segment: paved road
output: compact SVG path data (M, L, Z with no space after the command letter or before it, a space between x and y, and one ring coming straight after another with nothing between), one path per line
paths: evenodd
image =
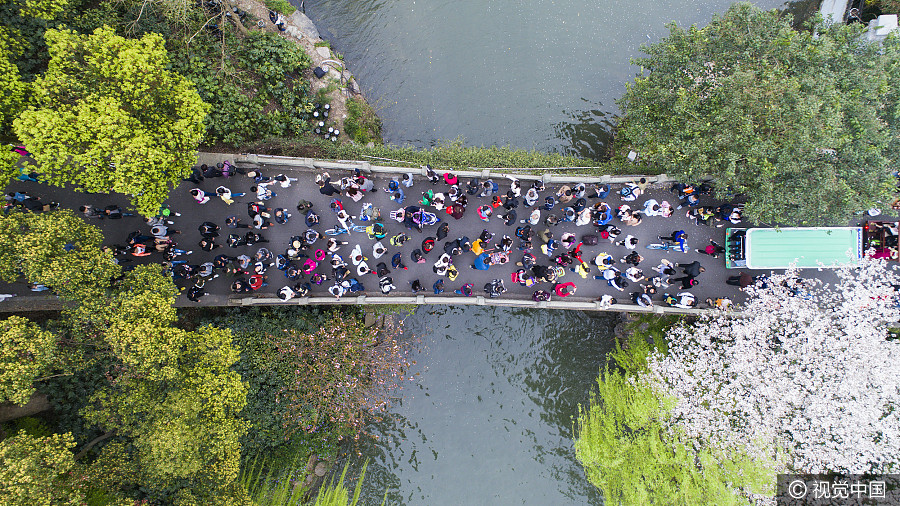
M277 254L284 252L291 236L303 234L307 228L295 207L300 199L310 200L321 217L319 232L338 224L335 215L329 208L331 198L320 194L314 182L315 173L310 171L288 172L280 169L262 170L268 177L284 172L301 180L287 188L272 186L277 196L266 202L270 208L282 207L294 215L288 223L259 231L270 243L232 249L224 245L224 238L232 231L225 227L225 218L233 213L248 223L247 203L256 200L249 190L254 181L244 176L206 179L198 187L210 192L223 183L234 192L248 192L230 207L217 197L203 205L197 204L188 193L194 184L186 181L172 192L168 205L181 215L172 227L183 233L175 236L180 248L195 251L188 259L194 264L210 261L219 253L235 256L244 253L252 256L261 245ZM637 251L645 257L640 266L648 275L663 257L678 262L700 261L707 270L699 276L700 285L692 290L699 300L724 296L740 301L742 292L724 283L726 277L736 272L724 269L724 259L694 253L694 249L704 247L710 238L724 244L724 227L697 226L687 218L683 208L669 218L647 216L639 226L632 227L613 220L623 231L621 239L630 234L640 239ZM389 253L380 259L389 263L392 256L399 251L408 270L392 269L391 275L397 288L391 295L411 294L410 283L417 279L431 292L432 284L439 278L431 269L443 250L444 242L438 242L424 264L413 263L409 256L425 237L435 237L436 226L426 227L423 232L411 231L388 217L389 211L418 202L425 190L446 191L447 185L443 183L433 186L421 176L414 176L415 185L403 189L406 197L401 206L392 201L384 190L390 178L376 175L374 184L378 190L357 203L346 197L341 199L353 215L358 215L362 203L370 202L382 210L388 238L403 231L413 238L400 249L383 241ZM460 276L452 282L445 278L446 296L465 283L473 283L476 295L484 295L483 285L493 279L502 279L509 292L501 297L530 299L535 288L520 286L510 280L516 265L492 266L488 272L470 269L476 256L469 251L456 257L454 261ZM448 241L465 235L474 241L485 228L495 234L495 243L504 235L514 236L515 225L506 226L497 214L486 223L477 217L475 209L491 199L469 196L468 208L463 218L457 221L443 211L435 213L450 226ZM116 196L80 193L35 183L16 181L6 191L22 191L47 201L57 201L64 207L75 209L84 204L104 206L113 203L126 206L126 199ZM602 280L585 279L567 270L562 282L573 281L577 286L577 293L568 300L590 301L608 293L624 303L638 286L634 283L622 293ZM140 217L127 217L120 220L90 220L103 230L107 244L123 244L129 232L139 230L149 236L149 228ZM657 237L681 229L688 231L691 253L645 250L644 245L658 241ZM210 294L201 300L202 305L226 305L230 294L231 278L223 274L205 285ZM205 221L211 221L223 228L217 242L223 246L213 252L200 251L198 226ZM378 261L372 257L373 242L363 233L339 236L351 242L339 251L348 261L353 245L360 244L372 268ZM601 239L597 246L582 246L583 258L588 262L602 251L620 259L630 251ZM637 210L650 198L678 205L678 198L666 188L651 187L645 195L628 204ZM269 285L259 290L258 295L272 296L289 281L272 266L268 271ZM563 223L551 228L557 238L570 231L580 237L597 232L592 225L577 227L572 223ZM359 279L369 295L380 295L377 276L370 274ZM0 286L0 293L32 294L23 283ZM605 200L613 209L624 202L612 192ZM313 295L326 295L330 281L313 289ZM516 238L511 257L514 263L522 258ZM131 262L162 261L161 254L155 254ZM511 181L495 178L504 195ZM517 210L520 220L525 219L530 211L521 204ZM539 263L550 264L550 258L535 250ZM226 157L209 154L200 161L212 162ZM546 187L541 197L556 192L560 185ZM701 205L718 204L709 197L701 197ZM322 264L316 271L330 274L331 269ZM332 171L334 181L348 174ZM193 305L182 295L178 305ZM553 284L545 283L539 287L552 292ZM674 285L668 291L674 293L681 290ZM558 214L562 206L558 204L552 212ZM590 274L600 274L594 266ZM659 302L663 296L659 294L653 300ZM540 239L535 238L534 243L539 248ZM616 263L623 271L627 265Z

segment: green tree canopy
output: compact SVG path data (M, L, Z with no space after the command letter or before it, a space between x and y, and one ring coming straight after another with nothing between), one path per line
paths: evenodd
M74 183L86 191L107 192L112 191L131 195L133 203L142 214L155 215L171 188L178 184L195 162L196 150L204 131L203 123L208 107L200 98L191 82L167 69L168 59L163 37L157 34L148 34L139 39L126 39L116 35L110 27L102 27L85 37L69 30L47 30L46 39L51 59L46 73L33 83L36 106L24 111L14 123L14 132L36 157L38 168L48 183L58 185Z
M619 103L623 111L620 133L623 140L640 151L642 163L663 168L670 175L690 181L713 177L721 197L728 193L744 193L750 199L744 214L757 223L818 224L828 223L843 224L853 213L872 207L885 207L891 202L892 174L897 146L896 89L900 84L900 41L893 37L880 44L867 43L861 36L861 27L838 24L831 26L818 25L815 31L797 31L776 11L765 11L741 2L703 28L670 26L669 36L643 49L649 56L632 60L643 69Z
M768 492L774 480L774 467L771 463L755 461L746 454L694 446L689 438L668 429L673 401L656 393L652 387L637 378L638 373L646 370L651 347L647 338L652 335L658 349L665 349L662 333L674 320L658 319L647 331L637 331L642 322L632 325L633 333L624 349L620 346L612 355L613 362L602 370L597 382L598 390L591 395L589 406L579 408L577 422L576 457L583 465L589 481L602 490L608 504L724 505L753 504L750 494Z
M109 371L110 387L95 394L83 414L90 422L132 438L143 480L164 489L187 480L195 494L230 490L238 474L240 459L240 439L249 427L238 415L246 403L247 387L231 368L239 358L239 349L233 345L231 331L208 326L192 332L173 327L174 312L171 308L177 292L172 282L157 265L145 265L127 273L113 296L88 307L100 311L101 304L110 307L91 322L95 330L101 330L102 339L115 358L116 365Z
M75 488L72 470L77 466L70 450L76 445L71 434L55 434L45 437L35 437L21 432L0 442L0 503L7 505L33 505L37 506L66 505L76 506L84 503L84 495Z
M0 321L0 402L12 402L19 405L25 405L35 391L34 381L47 373L56 359L57 349L55 338L52 333L43 330L36 324L24 318L14 316Z
M118 276L121 271L110 253L101 250L102 235L99 230L68 210L60 210L55 212L0 215L0 279L7 282L16 281L21 273L30 282L43 284L54 289L61 297L73 300L90 300L101 294L109 287L111 279Z

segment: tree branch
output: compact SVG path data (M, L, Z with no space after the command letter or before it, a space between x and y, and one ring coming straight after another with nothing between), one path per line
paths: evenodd
M74 460L78 460L83 457L97 444L115 435L116 431L115 429L97 437L85 445L85 446L79 453L75 455Z

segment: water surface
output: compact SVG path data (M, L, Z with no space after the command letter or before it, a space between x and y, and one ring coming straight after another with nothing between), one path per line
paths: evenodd
M306 12L337 51L342 53L361 84L368 99L377 106L384 121L385 141L422 147L461 136L471 145L512 145L519 148L557 151L591 157L601 156L616 109L615 102L638 70L629 64L629 58L641 55L639 45L657 41L667 33L666 23L674 20L680 25L707 24L714 13L724 12L732 2L723 0L306 0ZM783 0L754 0L761 8L779 8L787 4Z
M352 448L348 460L357 468L367 457L370 461L364 488L365 504L378 504L388 489L388 503L414 505L508 504L575 505L601 503L600 493L588 483L572 449L573 418L578 404L585 402L612 342L610 330L616 321L610 316L591 317L582 312L474 307L421 306L406 320L405 337L415 336L414 366L400 398L383 421L372 425L369 430L377 437Z

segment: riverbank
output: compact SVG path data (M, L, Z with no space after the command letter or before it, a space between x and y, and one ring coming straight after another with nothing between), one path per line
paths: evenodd
M325 127L331 126L340 132L338 137L339 141L346 141L351 139L345 124L360 115L360 109L365 115L371 109L362 92L361 86L348 68L341 55L334 52L327 41L322 39L314 23L304 14L298 10L284 16L283 31L269 20L270 9L261 0L235 0L235 6L262 21L262 26L257 25L251 28L277 33L302 48L312 61L311 68L303 74L310 84L311 94L328 102L331 108ZM315 69L321 69L326 73L318 78ZM379 122L379 134L376 143L381 143Z

